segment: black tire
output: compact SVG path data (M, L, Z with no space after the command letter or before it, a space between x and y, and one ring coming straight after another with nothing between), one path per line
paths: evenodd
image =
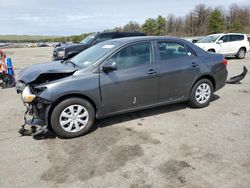
M54 131L59 137L66 138L72 138L76 137L81 136L87 133L94 123L95 117L95 111L91 103L84 99L80 98L69 98L60 102L53 110L51 114L51 120L50 118L51 126ZM76 132L69 132L63 129L60 123L61 117L62 112L68 107L72 106L73 105L78 105L84 108L84 112L86 110L88 114L88 120L85 126L81 126L84 127L80 130ZM75 125L74 123L73 127L73 129Z
M198 81L197 81L192 88L189 99L189 105L194 108L201 108L205 107L209 105L212 97L213 95L214 90L213 85L211 81L207 79L202 79ZM210 94L206 102L202 103L199 102L197 98L196 100L196 92L199 86L203 85L202 84L208 85L210 88Z
M236 58L240 59L244 59L246 54L246 50L244 48L240 48L236 55Z

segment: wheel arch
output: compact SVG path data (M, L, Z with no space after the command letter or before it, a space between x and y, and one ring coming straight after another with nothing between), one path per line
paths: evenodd
M51 121L51 114L54 109L61 101L71 98L79 98L87 100L89 102L90 102L94 109L96 115L98 113L98 109L97 106L93 100L89 97L85 95L77 93L73 93L71 94L67 94L59 97L56 101L51 104L47 110L46 116L47 124L50 129L52 129L51 126L50 119Z
M208 74L204 74L206 75L202 75L197 78L194 82L192 86L193 89L194 85L200 80L203 79L207 79L211 81L213 85L213 90L217 89L216 88L216 83L214 77ZM190 91L191 93L192 88Z
M206 51L211 52L212 50L215 54L216 50L214 48L210 48Z
M247 50L245 46L243 46L239 48L239 50L242 49L244 49L246 53L246 49Z

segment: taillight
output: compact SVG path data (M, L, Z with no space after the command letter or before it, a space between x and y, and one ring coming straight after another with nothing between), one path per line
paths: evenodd
M228 63L228 62L224 57L224 60L222 62L226 67Z

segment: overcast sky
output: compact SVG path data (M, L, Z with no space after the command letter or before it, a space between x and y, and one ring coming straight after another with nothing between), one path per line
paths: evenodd
M67 35L78 34L88 32L101 31L105 29L111 29L117 26L123 26L131 20L136 21L141 24L148 18L151 17L155 18L159 15L166 16L169 14L173 14L177 16L184 16L198 4L205 2L201 0L125 0L119 1L121 0L0 0L0 34L16 34L39 35ZM210 0L205 3L210 6L222 6L226 7L233 3L237 3L240 5L250 5L249 0Z

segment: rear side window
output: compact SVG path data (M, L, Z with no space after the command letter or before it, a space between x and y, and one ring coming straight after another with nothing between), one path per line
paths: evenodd
M192 49L190 48L185 48L187 47L183 44L176 42L161 41L157 43L159 44L158 45L159 57L161 61L162 61L170 59L182 58L183 57L196 56Z
M152 62L152 49L151 44L150 42L146 42L144 43L134 44L129 46L122 49L110 58L115 62L116 62L118 70L137 66L144 64L147 64Z
M244 40L244 36L242 35L229 35L229 41L231 42L236 41L240 41Z

